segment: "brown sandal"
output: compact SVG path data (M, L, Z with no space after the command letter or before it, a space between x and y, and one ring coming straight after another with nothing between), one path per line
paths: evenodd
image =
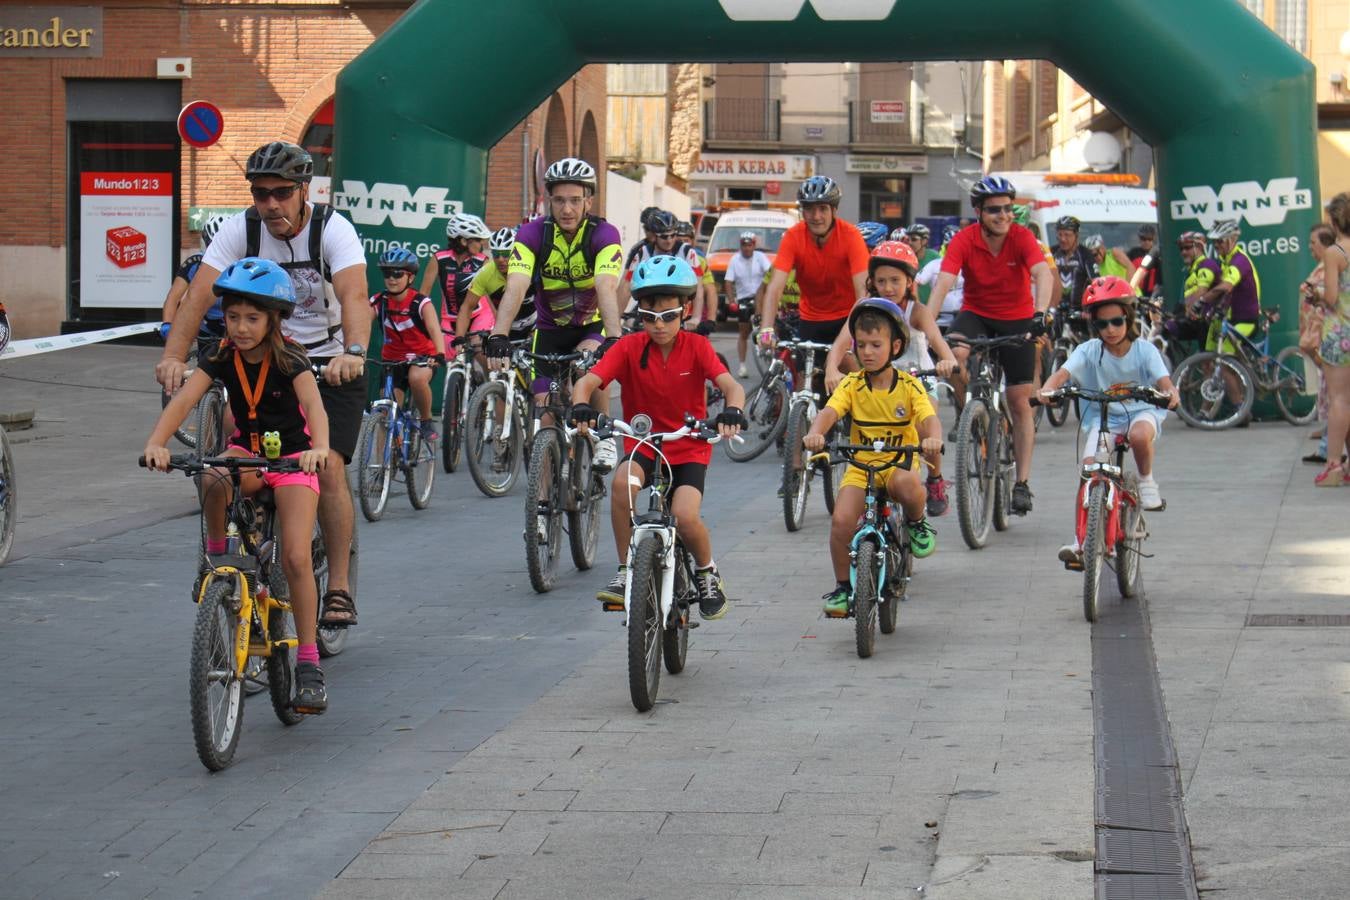
M330 589L324 593L322 600L322 610L319 622L320 627L331 628L343 628L357 625L357 616L353 598L349 592L341 589Z

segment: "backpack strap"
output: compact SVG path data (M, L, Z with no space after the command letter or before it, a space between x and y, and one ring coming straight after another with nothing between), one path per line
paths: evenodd
M250 206L245 210L246 234L246 242L245 257L255 257L259 255L262 223L256 207Z
M322 253L322 242L325 225L333 213L333 208L326 204L313 204L312 208L309 238L309 256L311 261L316 263L316 267L327 284L332 282L331 271Z

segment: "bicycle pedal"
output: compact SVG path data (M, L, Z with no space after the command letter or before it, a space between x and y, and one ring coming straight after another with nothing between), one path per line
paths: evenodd
M617 602L607 601L602 601L602 607L603 611L610 612L622 612L624 609L624 605L622 601Z
M321 715L326 712L326 708L307 707L292 703L291 709L295 712L304 715Z
M1083 571L1084 567L1082 561L1064 561L1064 567L1067 571L1078 572Z
M828 618L837 619L845 619L850 617L851 613L848 611L825 611L824 615Z

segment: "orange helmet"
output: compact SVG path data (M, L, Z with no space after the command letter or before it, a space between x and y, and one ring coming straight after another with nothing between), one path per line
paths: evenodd
M1117 276L1107 276L1093 279L1085 291L1081 303L1084 313L1089 313L1093 307L1108 303L1116 303L1128 310L1133 308L1136 297L1134 290L1127 281Z
M905 241L887 240L879 244L872 252L869 262L869 275L874 275L877 268L883 265L891 265L905 270L911 279L916 276L919 268L918 260L912 248Z

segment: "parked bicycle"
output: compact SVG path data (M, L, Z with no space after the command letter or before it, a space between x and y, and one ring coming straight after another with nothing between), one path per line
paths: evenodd
M625 612L630 698L638 712L650 711L657 699L662 661L670 675L680 674L686 665L690 629L699 625L689 617L691 606L698 602L694 560L679 537L669 504L670 468L662 449L665 443L686 438L716 443L721 439L714 424L685 416L685 425L673 432L651 433L651 418L639 414L630 422L602 417L594 430L597 439L609 439L617 435L632 437L652 450L656 458L651 483L637 492L630 505L633 529L628 550L627 582L622 607L606 605L606 610Z
M811 463L802 442L819 410L818 398L812 386L816 367L815 351L828 351L832 345L801 340L779 341L780 347L799 353L801 376L791 397L784 439L784 454L782 484L783 507L786 527L789 532L799 531L802 526L813 480L820 477L827 512L833 514L836 483L842 472L842 462L828 458L818 463ZM842 420L838 429L847 428Z
M1227 319L1220 320L1219 342L1220 352L1202 351L1187 358L1174 370L1173 379L1180 396L1179 415L1189 426L1209 430L1220 430L1238 425L1249 418L1258 395L1272 394L1280 414L1293 426L1307 425L1315 419L1317 397L1320 387L1320 370L1311 357L1297 346L1287 346L1271 357L1269 326L1278 320L1278 310L1263 310L1261 316L1259 341L1244 335ZM1235 353L1223 352L1225 347L1235 348Z
M756 459L771 445L782 442L787 424L798 367L793 349L781 343L772 351L756 347L757 360L761 352L772 354L768 362L762 364L759 382L747 394L744 414L748 424L742 436L743 442L725 442L724 448L729 458L740 463Z
M1133 473L1125 474L1125 456L1130 447L1128 437L1109 431L1108 407L1112 403L1140 400L1166 410L1169 404L1169 395L1144 386L1101 393L1067 385L1051 395L1052 399L1073 398L1099 405L1097 444L1092 461L1083 464L1076 508L1075 536L1082 555L1076 560L1066 560L1066 568L1084 572L1083 607L1085 619L1092 623L1098 620L1101 573L1104 565L1114 571L1120 596L1131 599L1138 594L1142 567L1142 544L1148 534L1139 492L1138 477ZM1041 400L1032 398L1033 405Z
M469 399L464 431L464 447L471 479L486 497L501 497L508 493L515 484L521 464L522 452L532 437L535 420L531 410L531 367L523 349L517 343L511 365L507 370L490 372L486 381L474 390Z
M0 566L7 561L12 550L18 515L18 496L13 453L5 429L0 425Z
M363 514L371 523L383 517L392 481L404 481L413 509L426 509L430 502L435 472L436 446L422 435L419 417L406 384L406 373L409 366L430 366L430 358L420 357L412 360L393 362L367 360L367 365L377 366L385 370L380 398L373 402L362 423L356 455L358 497ZM397 399L395 391L397 375L403 375L402 400Z
M956 427L955 493L959 524L963 539L970 549L980 549L987 543L990 525L1003 532L1010 526L1012 491L1016 478L1011 416L1004 390L1003 372L996 348L1029 342L1030 338L1021 334L987 338L959 338L948 335L948 343L962 343L972 348L966 367L971 374L964 406Z
M450 344L457 350L447 366L444 383L442 406L441 439L442 466L447 474L457 470L461 459L464 433L472 394L485 380L481 366L475 365L475 358L480 352L475 343L490 334L489 330L472 331L463 338L456 338Z

